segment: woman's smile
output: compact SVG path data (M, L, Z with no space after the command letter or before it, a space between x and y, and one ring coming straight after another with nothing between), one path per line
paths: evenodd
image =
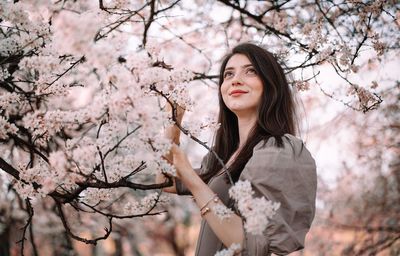
M233 97L238 97L244 94L248 93L248 91L240 90L241 89L236 89L232 91L228 94Z

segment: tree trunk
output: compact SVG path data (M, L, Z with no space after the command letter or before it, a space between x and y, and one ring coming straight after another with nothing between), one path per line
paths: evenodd
M5 226L4 230L1 231L0 236L0 255L5 256L9 256L10 254L10 239L9 234L10 230L8 224L7 226L4 224L0 224Z

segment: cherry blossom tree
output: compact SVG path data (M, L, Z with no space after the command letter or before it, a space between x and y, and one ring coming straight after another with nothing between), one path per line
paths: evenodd
M399 145L399 103L400 88L398 83L392 88L387 88L381 95L385 100L381 105L379 111L370 112L362 115L353 115L349 113L342 114L343 121L338 125L346 127L347 134L352 134L347 138L349 147L346 151L347 157L343 159L342 169L337 178L335 186L325 186L321 191L319 198L325 206L319 215L320 229L316 229L316 235L315 240L310 241L314 250L328 251L343 255L376 255L382 253L382 255L395 255L399 254L400 234L400 228L398 224L400 220L399 209L400 192L399 165L400 156ZM344 236L348 239L339 239ZM337 131L342 129L337 126Z
M318 94L344 105L349 113L374 113L378 118L390 107L379 108L391 92L399 93L390 81L372 79L359 85L359 76L399 54L399 5L394 1L210 1L203 0L173 1L110 0L106 1L31 0L27 1L1 1L0 7L0 149L1 220L4 234L8 234L12 222L18 222L23 225L19 248L22 254L27 251L25 240L29 237L33 255L39 254L34 234L48 234L64 238L66 249L72 250L74 240L94 245L117 232L133 232L138 229L132 223L144 217L174 212L176 202L161 192L161 188L172 184L171 177L163 184L154 183L154 175L159 172L174 175L175 170L163 157L169 150L171 143L163 134L164 127L174 124L193 142L212 152L204 133L211 133L219 127L213 116L203 116L180 125L176 119L176 105L185 106L189 112L196 107L197 99L191 99L190 94L202 88L216 89L218 61L230 47L241 41L253 41L263 45L279 57L288 75L292 77L293 89ZM323 72L327 69L332 70L336 82L327 88ZM399 230L395 228L391 240L398 241ZM164 111L166 104L172 105L171 113ZM392 179L397 172L391 171L385 177ZM353 126L361 127L362 118ZM247 195L236 195L237 200ZM371 226L362 225L365 231Z

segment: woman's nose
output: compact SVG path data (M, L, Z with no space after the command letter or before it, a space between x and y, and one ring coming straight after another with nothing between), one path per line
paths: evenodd
M232 84L233 86L238 85L242 85L243 83L241 76L241 75L242 74L239 73L235 74L235 75L232 80Z

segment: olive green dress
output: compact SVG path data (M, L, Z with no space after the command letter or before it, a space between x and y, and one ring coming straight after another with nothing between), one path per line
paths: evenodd
M306 234L309 230L315 214L315 206L317 182L315 161L301 140L291 135L286 134L283 138L284 147L275 147L275 138L270 138L266 143L260 142L253 150L253 154L240 175L240 180L247 180L251 182L256 197L263 196L270 200L281 204L277 212L271 220L262 235L253 235L245 232L242 255L257 256L262 256L271 254L284 255L303 248ZM218 251L225 248L205 220L202 220L200 232L196 250L196 256L212 256ZM235 207L229 197L228 192L230 186L226 181L224 174L212 178L207 185L216 193L225 205ZM190 194L180 181L176 179L177 193L183 195ZM198 171L201 173L205 171L203 167L206 166L207 156L203 159L202 166Z

